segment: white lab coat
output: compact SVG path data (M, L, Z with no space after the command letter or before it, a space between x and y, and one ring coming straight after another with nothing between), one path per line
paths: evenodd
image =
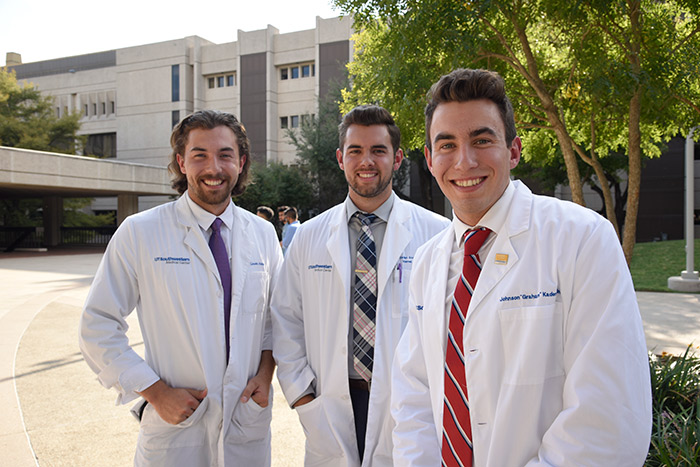
M360 466L348 382L348 336L350 319L351 267L348 233L348 222L345 205L341 204L300 225L288 250L272 302L274 353L278 366L277 374L284 393L290 404L299 398L314 381L316 399L296 409L306 435L305 465L344 466ZM391 433L393 422L389 414L391 364L395 347L407 321L408 285L414 253L418 247L450 224L447 219L401 199L393 193L394 203L387 225L377 264L378 294L373 375L369 404L365 450L363 466L391 466Z
M642 466L649 446L651 427L651 388L645 340L631 277L612 225L593 211L548 197L534 196L525 185L515 181L516 190L503 232L497 237L486 259L467 313L463 338L474 448L474 466ZM451 228L428 243L417 253L412 276L409 323L397 350L393 372L392 415L396 421L394 433L394 462L402 466L439 466L442 428L446 324L445 291L454 234Z
M207 389L209 393L191 417L179 425L165 423L150 404L146 405L141 423L135 465L201 466L226 465L264 466L270 464L270 436L271 404L262 409L251 398L245 405L238 400L249 379L257 373L262 350L271 348L271 327L269 313L269 295L282 259L273 224L233 205L234 217L232 235L232 284L230 365L226 366L223 308L223 292L217 268L208 244L183 195L179 200L128 217L114 235L101 262L85 305L81 323L80 346L86 361L104 386L118 390L118 403L124 404L138 397L134 382L161 379L172 387ZM144 341L145 361L134 352L125 336L126 318L136 308Z

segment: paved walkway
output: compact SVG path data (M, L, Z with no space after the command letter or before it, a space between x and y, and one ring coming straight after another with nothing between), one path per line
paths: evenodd
M49 254L0 254L0 282L2 289L0 308L0 406L4 407L0 421L0 465L17 467L34 466L131 466L138 427L126 408L114 406L115 393L102 388L81 357L77 344L77 332L81 307L102 253L71 255L60 251ZM645 326L648 346L656 352L682 353L689 343L700 347L700 295L684 294L640 293L638 297ZM273 418L273 467L302 466L304 438L296 416L287 406L276 382ZM137 350L143 346L136 322L132 320L128 336Z

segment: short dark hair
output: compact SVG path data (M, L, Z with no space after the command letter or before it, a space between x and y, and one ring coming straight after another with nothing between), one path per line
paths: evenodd
M343 118L338 128L339 134L339 148L342 152L349 127L354 124L365 126L380 125L386 125L390 138L394 154L400 149L401 137L399 129L390 113L385 109L376 105L359 105L343 116Z
M426 130L426 146L431 150L430 129L434 112L439 104L451 102L465 102L473 100L486 99L492 101L498 108L504 126L506 143L509 147L517 135L515 125L513 107L505 92L505 84L503 78L497 73L489 70L479 69L465 69L461 68L441 77L430 89L428 93L428 103L425 109Z
M272 219L274 216L274 212L270 207L266 206L259 206L256 211L264 216L268 221Z
M201 110L188 115L177 124L171 134L170 142L172 149L168 169L171 174L171 185L180 195L187 190L187 176L181 172L177 159L178 154L184 158L185 149L190 132L195 129L205 129L210 130L222 126L230 128L236 137L238 147L239 157L245 156L246 159L231 194L235 196L243 193L248 182L248 173L251 161L250 152L250 143L244 126L235 116L229 113L212 110Z
M286 209L284 213L285 217L289 218L293 220L297 220L298 216L297 211L297 209L293 207L288 207L290 208Z

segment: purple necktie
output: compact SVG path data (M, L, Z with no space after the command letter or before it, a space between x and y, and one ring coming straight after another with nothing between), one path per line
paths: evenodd
M224 293L224 321L226 349L226 361L228 365L229 349L230 327L231 288L232 279L230 265L227 250L220 232L221 225L223 222L218 216L211 225L212 232L209 241L209 246L211 250L218 269L222 284Z

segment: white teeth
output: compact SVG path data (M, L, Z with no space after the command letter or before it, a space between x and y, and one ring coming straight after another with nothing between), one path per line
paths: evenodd
M357 175L361 178L370 178L374 176L376 174L359 174Z
M222 184L224 182L221 180L204 180L204 183L209 186L217 186Z
M454 182L457 186L464 187L469 187L474 186L480 183L484 180L484 177L480 178L467 180L455 180Z

